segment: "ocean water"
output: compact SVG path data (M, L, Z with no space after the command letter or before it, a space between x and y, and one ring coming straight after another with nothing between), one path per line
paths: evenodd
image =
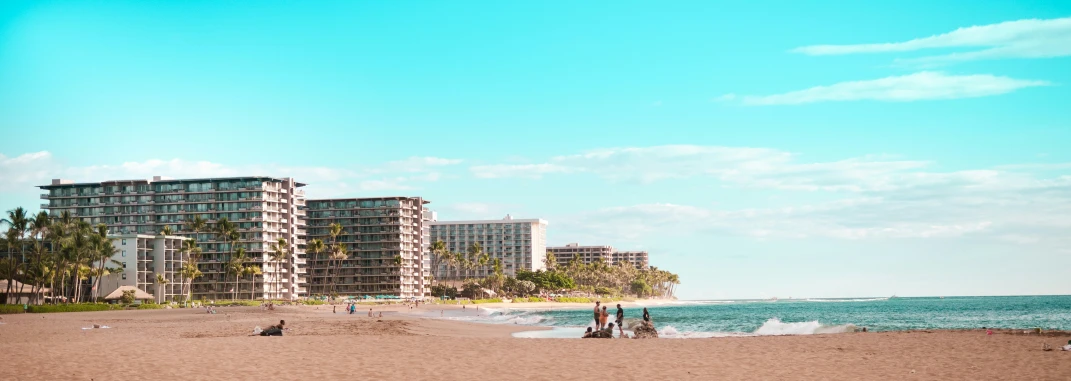
M888 331L922 329L968 329L986 327L1023 329L1033 328L1071 330L1071 296L1006 296L990 297L810 299L768 301L763 300L689 301L657 302L625 309L627 329L642 317L642 307L646 307L662 337L681 338L754 335L798 335L849 332L864 327L871 331ZM552 332L518 334L517 337L577 337L593 323L591 309L552 310L535 308L482 308L459 311L443 318L490 323L556 327ZM617 306L609 305L612 320Z

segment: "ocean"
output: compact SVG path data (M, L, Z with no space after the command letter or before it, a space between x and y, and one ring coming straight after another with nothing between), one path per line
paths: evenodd
M865 327L870 331L890 331L928 329L972 329L987 327L1020 329L1071 330L1071 295L1057 296L935 297L858 298L832 299L685 301L651 302L625 309L626 328L642 317L642 307L647 307L661 337L676 338L764 335L798 335L849 332ZM446 319L502 324L555 327L554 331L526 332L514 335L520 337L577 337L593 322L591 309L554 310L537 308L481 308L478 313L473 307L445 315ZM608 309L612 320L617 307L611 304Z

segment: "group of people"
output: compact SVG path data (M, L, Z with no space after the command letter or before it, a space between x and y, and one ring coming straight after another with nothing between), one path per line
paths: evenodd
M609 314L606 306L602 306L598 300L593 311L594 323L593 327L588 327L583 338L612 338L615 325L618 329L620 337L625 337L624 329L624 311L621 304L617 304L617 309L615 315L615 322L612 323L608 322L609 318ZM643 310L643 317L644 321L650 321L649 311L645 307Z

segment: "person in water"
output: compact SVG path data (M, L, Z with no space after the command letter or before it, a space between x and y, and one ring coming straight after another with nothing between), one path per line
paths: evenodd
M624 311L621 304L617 304L617 309L615 319L616 325L618 326L620 335L624 335L623 329Z
M597 301L593 313L594 311L594 327L597 329L601 329L600 322L601 315L600 308L601 302Z
M650 316L648 311L647 308L643 308L643 320L646 322L650 322Z

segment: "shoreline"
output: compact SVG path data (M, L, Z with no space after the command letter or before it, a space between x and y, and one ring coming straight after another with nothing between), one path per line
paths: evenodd
M777 336L727 337L708 340L527 340L510 337L515 332L536 327L474 323L419 317L403 306L370 307L383 318L330 312L330 306L289 306L266 312L257 307L221 307L218 314L207 314L195 309L145 310L5 315L0 328L0 343L5 353L5 367L0 367L0 379L21 380L56 379L98 380L143 378L150 373L154 379L266 379L291 380L352 378L467 380L476 375L516 378L594 380L613 378L702 380L716 378L743 379L1019 379L1064 380L1071 376L1071 352L1043 352L1041 344L1064 345L1071 336L1043 337L1008 334L992 335L971 331L887 332ZM254 326L264 327L284 318L290 330L281 337L250 336ZM614 354L605 367L562 366L582 358L592 358L593 353ZM108 329L81 329L95 324L108 325Z

